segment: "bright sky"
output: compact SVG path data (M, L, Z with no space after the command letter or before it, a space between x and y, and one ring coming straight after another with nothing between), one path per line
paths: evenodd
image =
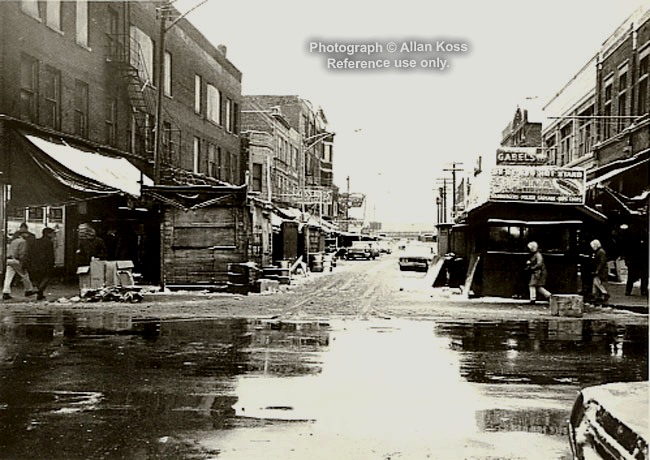
M334 181L344 192L349 175L351 191L368 194L367 214L370 219L386 222L435 222L435 179L451 174L443 171L455 160L471 170L478 155L493 156L503 130L513 117L516 106L532 96L545 103L595 54L604 40L641 4L648 5L648 0L403 0L386 4L367 0L333 0L313 3L305 0L237 1L208 0L187 17L214 44L226 44L230 61L243 72L242 94L296 94L322 107L336 136L334 147ZM401 59L447 58L450 67L444 70L335 70L325 68L328 55L308 52L310 41L347 43L380 42L386 51L388 41L400 45L411 40L467 44L467 53L390 54L370 55L363 59ZM179 0L176 5L181 12L200 0Z

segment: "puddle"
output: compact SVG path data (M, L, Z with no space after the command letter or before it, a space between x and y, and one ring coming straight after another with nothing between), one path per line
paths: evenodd
M0 317L0 450L11 459L39 456L71 459L92 457L257 459L262 448L265 458L457 458L460 451L465 458L529 458L517 446L548 454L544 458L569 458L565 422L579 387L608 381L647 379L647 326L621 326L607 321L557 320L491 322L363 321L312 322L241 319L166 321L108 314L80 315L64 312L50 316L17 315Z

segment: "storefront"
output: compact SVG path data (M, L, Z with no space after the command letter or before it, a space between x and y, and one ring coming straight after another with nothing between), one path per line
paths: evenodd
M524 269L529 255L527 243L531 241L537 242L544 257L549 273L547 287L553 293L577 293L582 291L581 271L585 260L581 254L589 254L588 241L604 231L605 217L600 213L584 205L584 171L545 167L499 167L488 173L487 199L471 207L447 230L449 251L454 256L449 258L443 273L461 273L461 276L452 276L453 284L464 289L465 293L476 296L522 297L527 295L527 273Z
M74 277L76 272L75 252L77 241L76 228L81 223L88 223L105 242L111 259L130 259L136 266L134 271L149 280L157 280L158 240L158 218L154 209L143 201L140 194L141 184L151 184L151 180L138 167L138 158L129 160L118 152L77 139L32 128L22 123L2 120L2 156L2 228L5 241L24 220L38 238L45 225L56 230L55 245L56 264L62 277Z

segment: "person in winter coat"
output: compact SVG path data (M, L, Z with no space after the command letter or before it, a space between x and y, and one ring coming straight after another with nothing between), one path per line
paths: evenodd
M608 264L607 255L599 240L595 239L590 242L590 246L592 249L592 273L593 277L592 288L592 294L594 302L599 302L606 303L610 296L607 289L608 275Z
M552 295L545 287L547 276L547 272L543 257L539 250L537 242L531 240L527 246L531 254L529 259L526 264L526 270L530 272L529 287L530 303L533 304L536 302L538 292L548 300Z
M28 263L28 246L25 237L25 233L19 230L14 236L8 247L6 265L2 296L2 300L8 300L12 298L11 293L11 289L12 281L17 273L22 280L25 290L26 297L36 294L28 272L26 266Z

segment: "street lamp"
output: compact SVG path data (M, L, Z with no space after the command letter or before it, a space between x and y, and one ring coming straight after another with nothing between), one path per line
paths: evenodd
M317 145L335 136L335 132L324 131L302 139L302 151L300 156L303 162L301 166L301 172L299 176L301 181L300 185L301 195L301 212L305 213L305 203L306 173L305 169L306 165L306 156L309 151Z

